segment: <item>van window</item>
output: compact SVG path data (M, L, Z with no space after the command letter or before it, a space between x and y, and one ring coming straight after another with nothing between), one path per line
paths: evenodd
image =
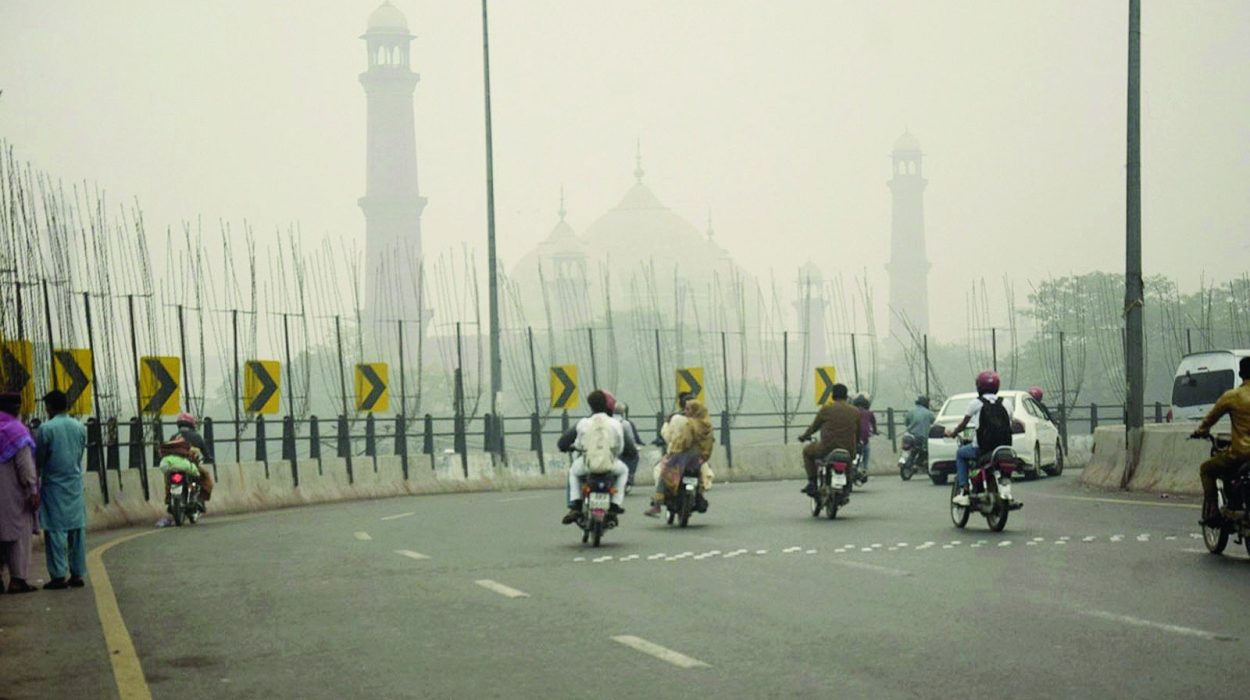
M1230 369L1203 372L1187 373L1176 378L1174 384L1172 398L1172 404L1179 407L1187 407L1214 404L1223 392L1234 388L1234 372Z

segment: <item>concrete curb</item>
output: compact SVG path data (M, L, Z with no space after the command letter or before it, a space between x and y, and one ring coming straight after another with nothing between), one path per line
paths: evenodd
M1130 491L1200 495L1202 491L1198 471L1199 465L1209 457L1209 446L1208 442L1186 439L1193 429L1191 425L1159 424L1144 426L1141 461L1128 485ZM1119 489L1124 475L1126 458L1124 425L1098 427L1095 432L1093 453L1080 478L1082 483L1101 488Z

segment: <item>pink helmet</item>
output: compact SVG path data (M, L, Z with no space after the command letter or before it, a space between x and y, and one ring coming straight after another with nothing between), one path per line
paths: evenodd
M1000 377L996 372L988 370L978 374L975 381L977 392L980 394L994 394L999 390L1000 384Z
M610 415L615 415L616 400L613 394L606 390L603 390L603 394L605 399L606 412Z
M181 412L176 418L175 424L180 425L187 425L193 428L197 427L198 423L196 417L188 412Z
M1028 393L1035 401L1041 402L1044 396L1043 391L1040 387L1035 386L1028 389Z

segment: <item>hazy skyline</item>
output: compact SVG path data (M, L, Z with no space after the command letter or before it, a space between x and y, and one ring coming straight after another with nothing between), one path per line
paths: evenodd
M925 150L926 212L934 331L946 338L963 334L963 298L974 278L1012 274L1022 303L1029 279L1123 266L1126 37L1126 3L641 1L533 0L490 5L499 251L507 270L556 224L560 186L566 188L568 220L579 233L620 200L633 181L635 141L640 140L645 181L663 202L702 229L709 210L718 240L748 272L787 280L812 257L846 273L867 269L884 310L890 225L889 148L907 127ZM138 198L153 233L186 219L251 221L262 235L298 220L307 236L363 236L365 98L356 77L366 66L362 32L377 0L342 2L1 2L0 61L11 69L0 79L0 136L11 140L19 157L59 178L97 182L117 204ZM1235 2L1148 3L1143 12L1143 225L1145 273L1168 275L1193 288L1202 274L1222 280L1246 272L1250 127L1242 77L1250 71L1250 5ZM426 208L423 247L430 256L465 242L484 249L485 205L480 6L476 3L395 0L413 31L419 177Z

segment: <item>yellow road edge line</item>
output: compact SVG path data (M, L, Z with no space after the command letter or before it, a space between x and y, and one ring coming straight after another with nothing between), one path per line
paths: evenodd
M1037 497L1046 498L1117 504L1138 505L1156 507L1164 507L1200 509L1202 504L1164 503L1131 499L1125 499L1090 497L1054 495L1048 494L1030 494Z
M132 641L123 618L103 560L103 554L116 545L144 536L155 534L159 530L149 530L114 539L89 551L87 557L87 567L93 590L98 614L103 630L106 646L119 696L123 700L151 700L152 696Z

